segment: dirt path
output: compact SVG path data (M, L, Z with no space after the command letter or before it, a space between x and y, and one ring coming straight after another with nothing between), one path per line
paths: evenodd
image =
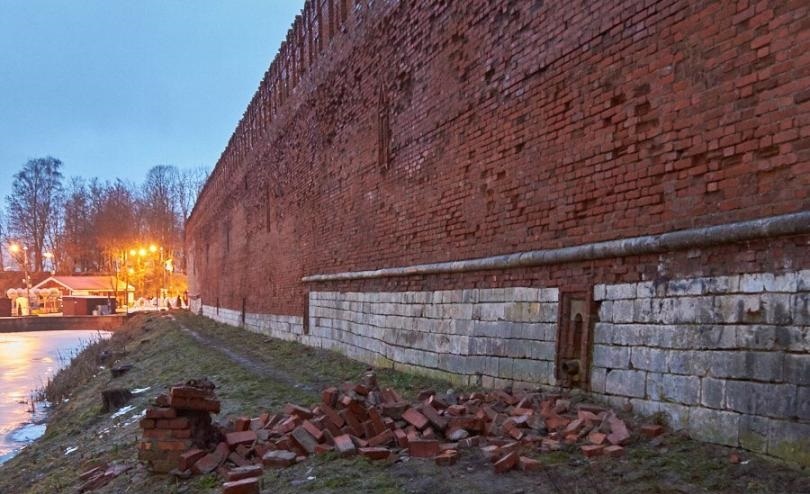
M191 336L195 341L208 348L213 349L223 354L240 367L260 377L268 378L291 387L314 393L318 391L314 387L299 381L289 374L266 363L240 352L229 346L228 342L215 336L208 334L202 334L184 325L172 315L167 315L168 318L178 325L181 330Z

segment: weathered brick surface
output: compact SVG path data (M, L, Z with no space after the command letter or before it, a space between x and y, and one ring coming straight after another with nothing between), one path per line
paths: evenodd
M810 33L807 8L799 1L622 0L617 2L512 2L493 9L490 2L361 2L343 12L333 0L310 1L266 75L205 188L186 227L192 308L210 317L268 335L341 351L352 358L494 386L517 381L553 384L557 301L530 298L546 289L589 291L600 301L590 387L614 403L667 414L680 426L718 442L747 445L783 455L793 449L781 424L788 418L794 431L808 427L807 355L810 350L810 235L797 235L680 251L536 267L304 284L302 276L457 260L675 231L810 209Z
M265 77L220 160L187 225L191 290L210 306L252 313L303 315L306 300L302 275L468 258L675 230L807 209L809 131L807 11L798 2L725 2L676 0L566 3L514 2L499 9L479 0L455 3L377 2L352 8L332 37L324 34L313 1ZM637 269L655 271L660 259L646 259L472 275L465 279L500 286L547 279L638 280ZM746 265L781 264L752 245L749 251L695 253L684 269L693 272L702 265ZM466 277L440 276L379 281L390 289L452 287ZM779 251L807 266L809 257L790 240L776 242ZM387 126L387 160L379 160L381 128ZM679 269L677 256L666 268Z

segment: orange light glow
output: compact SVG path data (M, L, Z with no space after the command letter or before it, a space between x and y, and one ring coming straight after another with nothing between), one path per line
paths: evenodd
M142 257L146 255L147 253L146 249L142 248L141 248L138 253L138 255Z
M15 244L11 244L9 247L9 251L12 253L16 254L17 253L21 250L20 249L19 245Z
M131 249L129 252L130 256L135 256L137 255L137 251L135 249Z
M149 248L150 252L154 253L155 252L159 249L158 248L156 245L153 244L149 246Z

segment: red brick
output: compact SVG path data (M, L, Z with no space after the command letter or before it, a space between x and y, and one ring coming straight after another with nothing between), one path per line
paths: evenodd
M323 431L311 422L306 420L302 422L302 427L318 442L322 442L323 438Z
M161 429L185 429L190 427L190 423L188 418L182 417L181 418L165 419L158 419L156 422L156 428Z
M614 457L612 458L620 457L624 455L624 447L616 445L612 445L604 448L603 452L605 456Z
M234 422L234 431L238 432L243 431L250 429L251 418L246 417L238 417Z
M245 430L247 431L233 432L226 434L226 442L232 449L241 444L251 444L256 441L257 435L255 431L249 430Z
M439 442L436 440L430 440L418 439L416 440L409 440L408 444L409 454L412 457L431 457L436 456L439 452Z
M321 393L322 403L330 407L334 406L337 400L338 393L338 389L334 387L330 387L325 389Z
M368 442L369 446L381 446L386 445L394 441L394 435L391 430L387 429L379 434L369 439Z
M373 460L383 460L388 458L391 453L389 449L381 447L366 447L364 448L359 448L359 454Z
M408 448L408 437L406 433L400 429L394 430L394 434L396 441L398 447L403 448Z
M313 417L311 410L301 406L289 403L287 403L283 409L284 413L288 415L295 415L302 419L309 419Z
M457 462L458 456L458 451L453 449L449 449L444 451L443 451L434 458L435 463L440 466L449 466L453 465Z
M356 448L354 443L349 435L343 434L345 435L338 436L334 438L335 446L336 451L343 456L355 454L356 452Z
M663 434L664 430L663 426L654 424L649 425L643 425L640 429L641 434L648 438L653 438Z
M518 462L519 456L516 451L512 451L504 456L494 464L495 472L499 474L505 473L515 468Z
M582 452L586 457L590 458L600 456L604 453L604 446L600 445L584 445L580 447Z
M301 426L292 431L291 436L294 441L304 450L309 454L313 454L318 443L318 441L307 431L305 427Z
M147 408L145 417L148 419L158 419L175 418L177 414L175 409L168 407L151 407Z
M278 450L274 451L270 451L263 455L262 460L263 465L272 468L285 468L292 465L296 462L297 455L292 452L284 450Z
M239 480L227 482L223 484L223 494L260 494L259 478L252 477L250 478L246 478Z
M448 425L448 419L439 415L439 413L431 406L424 406L421 410L422 415L427 418L431 425L436 429L442 431L446 429ZM407 417L405 420L407 421Z
M402 419L411 424L415 427L420 430L425 428L428 424L428 419L422 414L414 408L410 408L402 414Z
M183 453L180 457L178 466L179 470L184 471L191 468L199 459L206 455L206 452L197 448L193 448Z
M541 462L538 460L523 456L519 456L519 469L523 471L532 471L541 470L542 466Z

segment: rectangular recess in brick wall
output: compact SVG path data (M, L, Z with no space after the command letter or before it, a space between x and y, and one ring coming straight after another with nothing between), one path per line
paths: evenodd
M596 317L596 307L589 292L561 292L560 298L561 302L559 314L556 362L555 370L558 383L564 386L588 389L589 378L590 358L592 351L592 330Z

